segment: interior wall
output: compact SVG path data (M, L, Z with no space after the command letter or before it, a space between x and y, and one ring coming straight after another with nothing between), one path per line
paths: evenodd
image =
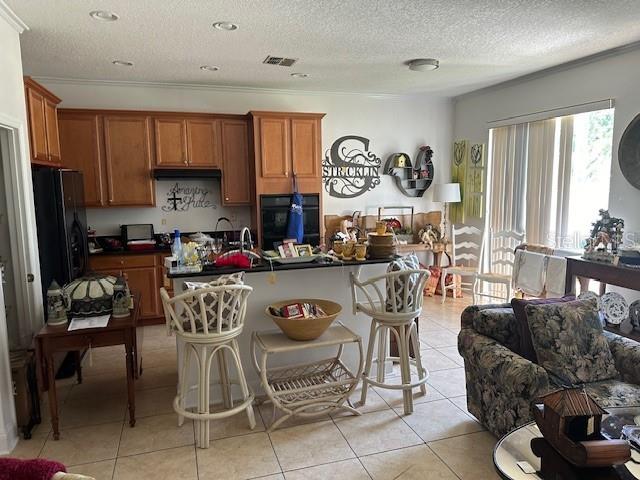
M640 49L552 73L527 81L468 94L454 99L454 139L488 141L488 122L500 119L611 98L615 99L615 110L609 203L611 214L625 219L625 230L640 242L640 191L632 186L622 175L618 161L618 146L624 130L634 117L640 113L640 96L638 92L638 80L640 76ZM598 215L594 211L594 221Z
M383 165L390 153L407 152L413 159L421 145L430 145L434 151L435 183L447 181L450 177L451 137L453 108L450 99L419 96L371 96L347 94L329 94L227 89L200 87L190 87L119 84L100 82L89 83L40 79L43 84L63 100L62 107L77 108L101 108L207 112L244 114L251 110L326 112L322 125L322 144L323 154L338 137L350 134L360 135L370 139L370 150L382 159ZM430 201L431 195L428 190L422 198L405 197L397 188L391 177L383 175L381 184L373 190L353 199L340 199L331 197L324 191L324 214L347 214L359 209L368 214L376 212L379 205L413 205L418 213L440 208Z

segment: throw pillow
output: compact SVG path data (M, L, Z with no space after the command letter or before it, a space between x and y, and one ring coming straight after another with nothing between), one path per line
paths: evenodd
M396 276L393 287L387 279L386 288L386 310L390 312L394 311L393 305L396 306L397 311L401 311L405 308L404 301L404 292L407 287L411 293L415 289L416 283L419 279L418 275L413 274L404 276ZM387 271L388 273L406 270L420 270L420 262L415 254L410 254L403 257L397 258L390 263ZM413 296L410 292L406 300L409 306L414 305L414 300ZM393 288L395 288L395 298L394 295Z
M232 298L232 293L225 293L219 294L208 293L204 295L203 300L205 308L204 315L201 311L199 300L195 297L186 302L195 315L196 319L196 328L198 332L204 331L201 320L204 316L207 320L209 329L217 329L217 318L219 301L223 301L222 322L223 327L228 325L231 306L229 304ZM193 291L204 288L231 285L244 285L244 272L238 272L238 273L222 275L210 282L184 282L185 290L189 290ZM184 329L190 331L191 326L188 314L183 311L182 313Z
M541 305L565 302L574 301L576 296L568 295L561 298L533 299L529 300L519 299L515 298L511 300L511 304L515 317L515 326L519 339L518 353L527 360L538 363L537 357L534 349L525 309L526 305Z
M572 386L599 381L618 378L618 373L615 367L614 360L600 322L596 298L571 302L537 305L526 305L525 311L539 365L550 373L554 382L564 386Z
M518 350L520 345L513 309L508 306L504 307L499 307L487 308L480 311L474 316L472 321L474 329L479 333L495 340L518 355L522 353Z

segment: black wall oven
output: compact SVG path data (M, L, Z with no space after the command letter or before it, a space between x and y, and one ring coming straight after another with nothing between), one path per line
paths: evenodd
M283 195L260 195L260 211L262 227L260 234L262 248L266 250L274 249L274 242L281 242L286 236L286 231L292 195L287 194ZM319 194L303 194L303 215L304 233L303 242L316 246L320 244L320 201Z

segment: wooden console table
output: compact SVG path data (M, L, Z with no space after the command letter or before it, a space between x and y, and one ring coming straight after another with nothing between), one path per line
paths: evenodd
M576 278L592 279L601 282L606 287L607 284L621 287L633 290L640 291L640 269L600 262L586 260L579 257L567 257L567 264L565 286L565 294L570 294L575 293ZM632 329L630 324L628 325L624 323L619 326L614 326L608 325L604 328L609 331L635 340L640 342L640 333ZM600 293L604 293L605 289L603 286Z
M124 345L126 354L126 375L128 398L129 423L132 428L135 424L135 393L134 382L137 377L139 363L136 328L138 324L140 308L140 298L138 294L134 298L134 307L129 316L121 318L110 318L109 323L106 327L67 331L68 325L51 326L45 325L35 337L36 346L42 369L46 376L43 380L48 388L49 403L54 440L59 440L59 423L57 397L55 382L54 359L54 354L58 352L78 352L85 349L118 345ZM78 369L78 381L81 382L81 371Z

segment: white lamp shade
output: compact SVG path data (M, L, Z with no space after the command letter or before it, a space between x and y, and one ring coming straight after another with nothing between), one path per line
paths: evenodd
M460 188L459 183L448 183L444 184L437 184L434 186L432 199L434 202L447 203L456 203L461 201Z

